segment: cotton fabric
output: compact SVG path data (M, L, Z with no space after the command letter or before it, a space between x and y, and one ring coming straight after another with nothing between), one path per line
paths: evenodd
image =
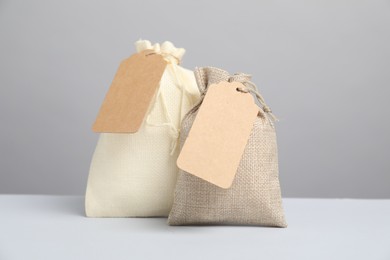
M176 181L178 169L176 165L176 161L178 154L178 148L176 144L179 137L180 123L185 114L199 100L199 93L193 72L178 65L186 51L181 48L177 48L170 42L152 45L149 41L141 40L135 43L138 52L148 49L152 49L157 53L163 55L168 64L161 79L159 87L145 119L138 132L133 134L101 133L91 163L86 192L85 205L86 215L90 217L140 217L167 216L172 206L174 185Z

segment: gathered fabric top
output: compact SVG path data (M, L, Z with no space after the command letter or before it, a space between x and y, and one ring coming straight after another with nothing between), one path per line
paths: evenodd
M251 75L243 73L236 73L231 75L226 71L222 69L214 67L205 67L201 68L196 68L195 71L196 80L202 97L206 94L208 87L213 84L216 84L222 81L233 82L238 82L242 83L245 87L237 90L243 92L248 92L254 95L256 99L257 99L261 106L261 113L268 116L273 121L277 121L277 118L272 114L272 110L266 103L264 99L253 82L251 82ZM203 101L201 99L200 103Z
M169 63L180 64L182 58L185 53L185 49L183 48L178 48L174 46L172 42L166 41L161 44L157 43L156 43L152 45L150 41L146 40L138 40L135 44L135 45L137 52L141 52L145 50L152 50L156 53L162 55Z

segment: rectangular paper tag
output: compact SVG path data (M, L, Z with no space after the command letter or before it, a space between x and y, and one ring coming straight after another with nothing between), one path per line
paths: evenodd
M236 88L245 88L240 82L222 82L220 83L211 85L208 90L180 153L177 162L178 167L183 170L218 186L222 188L229 188L233 181L241 159L259 110L251 94L241 92Z
M159 86L159 83L166 67L167 63L161 55L156 54L151 50L147 50L142 52L135 54L121 62L117 72L100 109L98 116L92 128L94 132L123 133L136 133L141 126L150 104Z

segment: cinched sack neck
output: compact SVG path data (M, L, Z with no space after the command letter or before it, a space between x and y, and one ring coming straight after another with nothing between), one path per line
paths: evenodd
M263 97L258 91L256 86L251 80L251 75L243 73L236 73L231 75L226 71L218 68L212 67L204 67L202 68L195 68L195 74L196 80L202 97L204 97L206 93L209 86L213 84L216 84L222 81L233 82L239 82L243 84L244 88L238 90L238 91L251 93L257 99L261 106L261 110L270 117L271 121L277 121L276 117L272 114L272 110L266 103Z
M152 45L150 41L146 40L138 40L135 44L135 45L137 52L141 52L145 50L152 50L158 54L161 54L168 62L176 64L180 64L182 58L185 53L185 49L175 47L172 42L166 41L161 44L157 43L156 43Z

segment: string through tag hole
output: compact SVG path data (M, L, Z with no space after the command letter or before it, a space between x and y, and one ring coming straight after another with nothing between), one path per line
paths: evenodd
M155 55L157 53L154 52L150 52L152 53L148 53L145 55L146 57L151 55Z
M243 88L238 87L237 86L236 91L243 93L248 93L249 91L247 89L243 89Z

